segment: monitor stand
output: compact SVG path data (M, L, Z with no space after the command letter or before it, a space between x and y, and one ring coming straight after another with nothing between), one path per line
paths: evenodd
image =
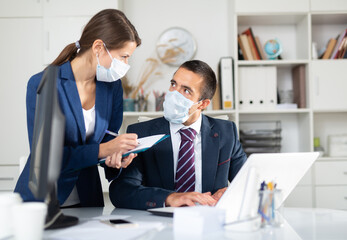
M56 191L56 187L54 186L50 193L46 198L47 209L47 213L45 223L45 229L56 229L63 228L75 225L79 222L77 217L64 215L60 209L60 205L58 200L57 197Z

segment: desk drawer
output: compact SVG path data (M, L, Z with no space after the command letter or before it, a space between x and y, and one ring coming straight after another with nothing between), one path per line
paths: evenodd
M318 185L347 185L347 161L333 161L331 162L316 162L315 165L316 176L315 177L315 184Z
M311 185L312 183L312 172L311 168L310 168L303 177L298 184L298 186L304 186Z
M345 186L335 186L325 187L327 186L316 187L316 207L321 208L342 209L347 210L347 185Z
M16 183L18 179L19 175L19 166L6 166L2 165L1 167L0 165L0 191L13 191Z

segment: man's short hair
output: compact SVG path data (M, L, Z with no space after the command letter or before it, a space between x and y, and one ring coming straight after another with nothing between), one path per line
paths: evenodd
M198 60L191 60L183 63L179 68L183 68L192 72L193 72L203 78L204 83L201 87L201 93L200 100L208 99L212 99L215 93L216 89L217 82L215 73L214 72L208 64L202 61Z

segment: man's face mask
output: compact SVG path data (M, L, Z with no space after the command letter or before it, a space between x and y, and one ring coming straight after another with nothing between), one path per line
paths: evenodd
M192 101L186 98L181 94L177 91L168 91L166 94L164 104L163 102L164 111L164 115L165 119L172 123L181 124L187 121L188 119L196 110L193 113L189 114L189 109L194 105L199 103L201 101L199 101L195 103Z

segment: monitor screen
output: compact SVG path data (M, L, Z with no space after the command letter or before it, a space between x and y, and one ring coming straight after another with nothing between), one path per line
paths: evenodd
M56 80L58 71L58 67L54 66L48 66L44 73L43 77L37 90L36 105L34 125L33 136L31 148L31 157L29 181L29 187L35 197L39 200L44 200L49 193L59 177L61 167L63 150L65 126L65 118L61 110L59 105Z

